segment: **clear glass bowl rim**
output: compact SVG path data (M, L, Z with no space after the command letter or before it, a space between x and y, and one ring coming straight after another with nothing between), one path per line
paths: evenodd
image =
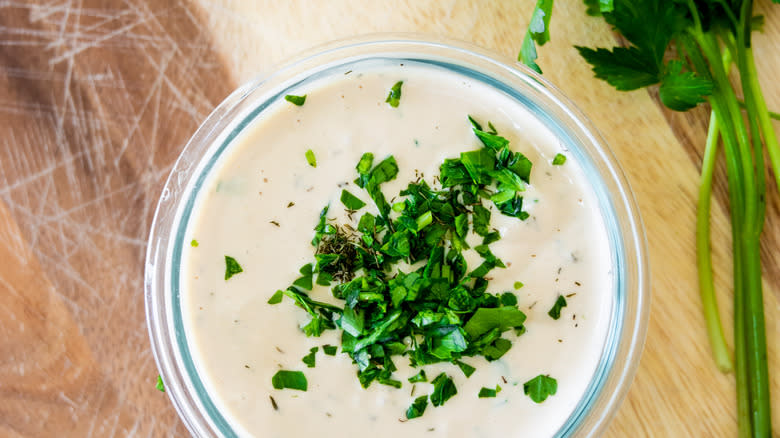
M591 121L551 83L527 67L503 56L466 42L423 34L385 33L364 35L330 42L303 52L265 74L259 76L239 87L214 109L191 138L174 165L163 189L152 224L147 249L144 280L146 315L153 354L168 394L183 422L194 437L235 436L235 432L223 421L216 421L204 406L185 369L177 343L185 335L173 327L168 285L168 271L173 268L168 258L177 213L186 197L190 180L196 176L192 173L208 148L229 125L236 109L267 83L303 76L323 63L402 52L434 53L438 56L457 55L497 74L512 76L548 110L548 114L572 131L595 164L610 196L623 246L622 266L625 270L626 290L618 333L609 334L620 337L614 343L610 367L573 428L570 419L557 436L569 426L565 436L597 436L604 431L626 395L637 369L646 334L650 303L649 270L644 229L632 191L612 152Z

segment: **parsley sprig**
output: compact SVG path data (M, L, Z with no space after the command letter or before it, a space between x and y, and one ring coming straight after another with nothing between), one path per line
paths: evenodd
M763 17L753 15L753 0L585 0L588 14L601 17L627 40L626 46L596 49L578 46L577 50L592 67L595 76L624 91L657 85L660 99L669 108L683 112L707 100L711 108L710 125L704 153L697 216L696 239L700 290L709 337L716 363L723 372L730 372L733 367L723 332L715 296L711 258L709 221L712 180L720 139L725 153L732 226L734 287L734 347L738 419L740 436L766 437L772 435L760 249L759 245L766 212L766 180L765 149L774 171L775 182L780 189L780 148L758 79L751 39L752 32L760 28ZM549 21L553 0L539 0L520 52L520 59L539 72L533 40L542 45L549 39ZM738 73L738 80L731 81L730 74L734 65ZM743 117L741 106L747 111L747 117ZM744 102L739 101L737 95L744 95Z
M299 269L301 275L291 286L274 294L268 302L275 305L286 295L310 315L310 321L301 328L309 336L320 336L324 330L341 330L341 351L351 357L358 369L357 378L364 388L376 383L400 388L404 379L411 383L428 381L423 366L447 361L458 367L468 379L476 369L460 359L481 356L490 361L498 360L511 348L513 339L525 332L526 315L518 308L517 298L513 293L495 294L488 292L490 271L506 266L490 249L490 245L502 237L490 227L491 210L484 204L492 205L502 214L524 220L529 216L522 208L522 194L530 180L532 164L523 154L511 150L507 139L498 135L491 123L486 131L474 118L469 117L475 136L482 142L482 147L443 161L438 179L441 189L435 189L422 179L410 182L394 199L400 199L391 205L382 191L383 184L396 178L399 170L395 158L390 156L375 164L374 155L366 152L357 163L355 184L366 192L379 214L363 212L356 225L335 223L327 218L329 207L323 209L311 244L315 247L314 260ZM406 413L409 419L423 415L429 400L434 407L441 406L458 392L451 377L442 372L432 380L433 393L416 398ZM470 270L462 253L471 247L466 239L470 232L483 240L473 248L482 258L482 263ZM332 294L342 305L336 306L313 300L309 294L315 284L329 287ZM366 205L357 195L343 189L340 202L352 214ZM395 361L403 357L421 370L416 375L397 378ZM317 348L313 348L303 359L307 366L314 366Z

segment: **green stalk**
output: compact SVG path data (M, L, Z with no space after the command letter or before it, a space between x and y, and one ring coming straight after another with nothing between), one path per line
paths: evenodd
M746 259L746 279L747 283L746 306L746 315L748 351L748 370L751 411L753 433L755 437L769 437L771 433L771 405L770 400L764 311L763 306L762 273L760 255L760 236L763 228L765 211L765 173L757 104L756 89L750 78L751 74L747 55L751 45L751 35L750 20L752 16L752 0L745 0L740 11L740 21L737 34L738 48L738 64L752 138L756 177L756 214L755 223L748 222L744 243ZM774 134L770 126L770 131L764 133L765 137Z
M714 291L714 286L710 242L710 214L712 179L717 155L717 149L719 134L719 124L717 114L713 111L711 115L708 133L701 170L701 181L699 191L699 201L697 211L697 221L696 234L699 283L701 297L707 329L714 359L719 369L723 372L730 372L733 368L720 319L717 301Z
M735 370L737 397L738 422L739 438L752 438L752 429L749 384L749 376L747 364L747 344L744 340L746 331L745 312L745 290L743 253L744 205L742 186L744 182L739 178L740 168L735 157L736 141L732 118L726 117L722 121L723 126L722 133L726 154L728 183L729 187L732 224L732 244L734 279L734 330ZM728 112L721 96L713 94L710 101L714 111L719 114Z
M715 61L718 57L717 46L708 48L708 41L704 35L695 5L692 0L688 3L696 25L690 32L690 37L686 35L680 37L696 70L701 76L714 81L715 88L709 100L714 112L718 114L720 131L723 139L726 160L732 231L732 244L734 280L734 298L735 368L737 397L739 438L748 438L752 436L749 395L748 391L747 356L746 345L743 341L745 331L743 290L744 290L742 234L745 210L743 169L740 165L740 154L736 131L734 115L730 113L724 97L724 87L731 89L728 80L724 81L725 73ZM715 75L711 72L709 66L714 66ZM705 56L711 61L708 66ZM741 124L741 113L740 118L735 121ZM696 40L697 46L691 38ZM716 76L718 71L723 72Z
M747 79L748 87L745 88L751 90L755 100L755 107L759 123L774 172L777 186L780 190L780 146L773 127L771 119L774 118L780 121L780 114L769 111L766 104L758 79L752 48L746 48L746 55L747 60L744 75Z
M767 109L768 118L780 121L780 113L774 111L768 110ZM744 109L746 106L745 102L743 100L739 100L738 102L740 107ZM752 49L751 51L751 57L752 55Z

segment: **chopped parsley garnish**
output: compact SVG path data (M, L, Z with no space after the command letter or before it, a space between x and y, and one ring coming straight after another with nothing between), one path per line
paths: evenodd
M427 379L426 374L424 370L420 370L417 374L413 376L408 378L409 383L427 382Z
M365 389L374 383L400 388L405 384L395 376L397 360L409 360L418 373L406 379L410 383L427 382L424 366L441 362L455 364L468 379L477 369L461 359L481 356L490 361L499 360L512 346L513 340L524 333L526 316L519 308L517 296L510 292L491 294L487 276L492 270L505 268L506 264L491 251L490 245L502 238L499 232L490 228L491 202L501 214L523 220L529 216L522 209L522 194L530 181L531 163L523 154L511 150L509 140L499 135L491 122L486 132L474 117L468 117L481 147L442 162L439 178L441 189L433 189L421 176L394 196L385 196L382 185L394 180L400 171L393 155L377 161L372 153L363 154L356 166L355 186L365 191L378 213L364 212L345 225L328 218L329 206L324 207L314 229L312 261L299 269L300 275L289 287L271 296L274 304L285 294L310 316L301 328L307 336L320 336L325 330L339 330L341 335L341 351L349 356L355 365L359 382ZM442 372L432 382L431 405L440 406L458 393L453 380ZM342 189L341 202L350 215L367 204L355 194ZM316 285L327 287L339 304L335 305L313 300L309 293ZM429 396L420 396L408 409L407 419L423 415ZM481 257L480 265L469 267L463 253L471 249ZM303 358L306 365L314 365L315 352L311 351ZM472 247L466 240L478 235L482 243ZM326 354L336 354L336 347L322 346ZM388 98L400 98L400 81L395 91Z
M302 362L306 364L308 366L307 367L311 368L315 367L316 361L316 352L317 352L319 348L317 347L312 347L307 355L302 358Z
M291 389L303 391L307 391L308 387L308 383L306 377L302 372L298 371L279 370L272 378L272 384L275 389Z
M242 268L236 260L232 257L225 255L225 259L226 267L224 279L227 280L239 273L243 272Z
M268 304L277 304L281 302L284 295L283 291L281 290L277 290L271 297L268 301Z
M308 290L312 290L313 286L313 265L310 263L301 267L299 271L302 276L297 279L293 282L293 286L296 286L302 289Z
M199 246L199 242L197 240L193 239L192 238L191 245L193 247L197 247Z
M431 402L436 407L443 405L448 400L452 397L457 394L457 390L451 378L442 372L431 382L434 386L433 392L430 396Z
M424 396L417 397L409 408L407 409L406 414L407 419L411 419L419 417L423 415L427 406L428 402L428 395L422 395Z
M165 389L163 381L160 375L158 375L156 385L156 389L162 392L165 392Z
M303 106L306 100L307 95L298 96L296 95L285 95L285 100L297 106Z
M328 344L326 344L322 346L323 350L323 351L326 355L335 356L337 352L338 348L337 346L333 346Z
M521 289L524 285L522 282L518 281L516 281L513 286L515 290Z
M341 195L340 199L343 205L349 210L358 210L367 205L363 201L345 189L343 189Z
M455 361L456 364L461 370L468 379L476 370L476 368L468 364L461 361Z
M403 84L403 81L397 81L392 87L389 93L385 102L389 104L391 107L396 108L399 106L401 95L401 88Z
M553 159L552 162L553 165L557 165L558 166L563 165L566 161L567 157L563 154L557 153Z
M535 403L541 403L547 399L549 395L554 395L557 391L557 380L547 375L539 375L524 383L523 387L524 393L530 397Z
M552 308L548 312L548 314L552 319L557 320L561 317L561 309L567 306L567 302L565 297L559 294Z
M502 388L498 385L497 384L495 389L494 389L483 387L479 390L478 397L481 398L494 398L496 397L498 392L500 392Z
M305 153L305 157L307 161L310 166L316 168L317 164L316 157L312 149L308 149Z

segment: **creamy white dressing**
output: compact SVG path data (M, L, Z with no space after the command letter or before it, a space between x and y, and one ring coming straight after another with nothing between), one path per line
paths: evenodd
M488 86L455 73L428 66L396 64L363 68L304 85L293 93L309 95L302 108L281 100L268 108L241 133L212 171L197 199L187 236L198 241L198 247L185 246L182 267L182 303L186 333L198 371L217 408L240 435L270 437L400 437L529 437L553 435L569 417L587 389L602 353L613 303L610 255L606 229L589 181L572 155L562 167L550 164L556 153L568 154L557 137L518 102ZM381 186L389 200L420 172L430 184L443 159L480 147L466 118L467 113L492 123L514 148L533 161L531 184L526 193L524 209L532 215L525 222L499 214L493 207L492 224L503 237L490 248L508 267L491 271L490 292L512 291L516 280L525 285L516 292L520 307L528 316L525 335L504 334L514 345L500 360L490 363L481 358L463 358L477 370L469 379L452 363L425 366L430 380L442 371L452 377L459 393L440 407L429 406L422 417L405 422L404 413L415 397L432 392L430 383L409 384L407 378L417 373L404 358L395 358L395 378L404 382L401 390L375 383L363 390L356 377L356 367L345 353L327 357L320 348L314 369L300 362L311 346L340 345L337 331L328 331L318 338L307 338L298 327L307 322L306 314L287 299L278 305L267 305L268 298L298 277L297 268L312 260L311 237L321 209L330 202L330 215L341 223L349 222L338 199L343 186L374 208L366 193L350 182L356 177L354 167L363 152L373 152L379 160L392 153L401 169L396 180ZM523 393L522 383L540 374L548 374L558 380L558 393L538 405ZM303 370L309 382L309 391L274 390L270 378L278 369ZM403 79L401 105L394 109L384 102L391 85ZM571 295L559 321L546 314L559 294ZM225 254L234 257L245 271L225 282ZM477 398L480 387L503 387L497 398ZM315 287L312 296L317 300L335 302L327 288ZM303 154L311 148L317 157L317 168L310 167ZM471 270L482 260L471 250L465 254ZM279 409L273 410L269 397L274 397Z

